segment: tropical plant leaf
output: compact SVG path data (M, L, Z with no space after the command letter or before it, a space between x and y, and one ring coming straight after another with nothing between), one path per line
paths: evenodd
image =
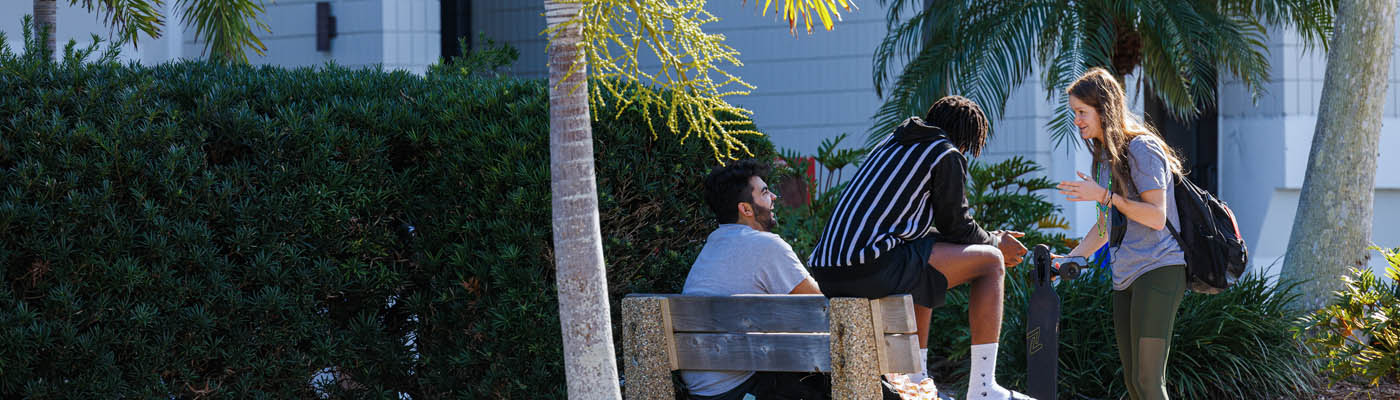
M89 11L94 11L101 15L104 23L110 27L119 37L118 44L129 43L136 47L139 35L143 33L151 38L161 37L165 19L159 11L164 5L162 0L68 0L69 5L79 5Z
M248 63L247 55L244 50L249 48L259 55L265 55L266 47L256 34L257 29L271 34L269 26L257 17L265 12L263 0L176 0L181 10L181 22L194 28L196 37L205 43L204 51L214 60L239 63Z

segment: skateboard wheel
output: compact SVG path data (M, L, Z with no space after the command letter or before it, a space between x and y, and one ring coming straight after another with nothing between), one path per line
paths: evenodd
M1080 268L1079 265L1072 263L1068 263L1066 264L1062 264L1059 269L1059 274L1063 279L1068 280L1073 280L1077 278L1080 272Z

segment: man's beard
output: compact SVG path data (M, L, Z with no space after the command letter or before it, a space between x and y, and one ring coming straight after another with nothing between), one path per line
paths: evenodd
M771 232L778 224L772 208L766 208L760 205L754 204L755 212L755 219L762 229L763 232Z

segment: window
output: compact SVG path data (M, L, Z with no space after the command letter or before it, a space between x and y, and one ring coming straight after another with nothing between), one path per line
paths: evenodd
M470 0L440 0L441 55L443 59L463 56L458 40L465 40L469 49L472 45L471 22L472 9Z

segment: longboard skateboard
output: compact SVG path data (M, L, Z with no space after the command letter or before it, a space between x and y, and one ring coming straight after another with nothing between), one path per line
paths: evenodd
M1027 327L1026 337L1027 371L1027 394L1034 398L1046 400L1057 399L1058 347L1059 320L1061 315L1059 298L1052 284L1055 276L1068 280L1074 279L1079 275L1080 267L1087 264L1082 258L1076 257L1064 259L1062 263L1055 263L1048 246L1041 244L1033 248L1034 275L1032 280L1035 287L1029 300L1026 317Z

